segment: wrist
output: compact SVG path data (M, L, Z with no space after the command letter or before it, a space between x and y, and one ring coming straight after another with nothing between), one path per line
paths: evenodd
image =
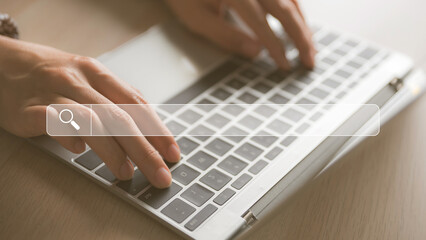
M11 38L0 36L0 55L0 76L6 77L11 76L15 76L24 73L29 70L33 68L37 63L42 61L41 51L37 50L38 45Z

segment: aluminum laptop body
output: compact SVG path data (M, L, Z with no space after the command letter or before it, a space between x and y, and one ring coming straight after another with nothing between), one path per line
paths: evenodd
M425 77L422 72L413 68L413 64L409 58L363 40L322 27L314 27L314 38L319 52L316 59L317 67L311 72L298 68L288 75L276 70L265 53L253 62L229 55L186 31L175 23L166 23L155 27L123 45L99 57L100 61L120 77L139 89L150 103L197 104L207 103L217 105L217 110L207 111L196 106L190 110L206 118L191 125L180 117L187 108L173 112L161 111L161 116L170 128L196 128L198 123L214 131L229 130L215 126L218 121L212 121L216 111L223 117L229 119L240 119L238 128L248 133L255 122L253 118L265 123L270 120L265 109L254 109L249 120L225 107L233 103L253 104L260 103L287 103L303 116L272 107L279 120L265 126L266 135L241 138L222 136L203 139L192 136L176 137L183 153L182 162L171 167L174 178L172 188L165 193L154 189L147 185L119 182L106 173L105 166L100 162L92 166L96 157L90 150L80 155L72 154L47 137L33 138L32 142L43 148L67 164L144 212L152 216L186 238L201 239L226 239L239 236L261 221L292 196L295 192L354 147L367 136L374 135L376 130L372 115L355 108L347 112L347 116L337 116L326 106L337 104L376 104L380 109L380 120L382 125L414 100L422 93L425 86ZM326 134L319 135L297 134L320 127ZM296 50L288 45L290 59L296 63ZM319 105L311 109L304 109L303 104ZM289 126L289 134L276 133ZM236 167L238 171L227 168L226 164ZM187 175L196 176L186 183ZM201 159L200 152L207 155ZM226 153L219 151L227 148Z

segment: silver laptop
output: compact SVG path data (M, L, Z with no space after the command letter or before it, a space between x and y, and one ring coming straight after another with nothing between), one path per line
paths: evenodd
M174 165L169 165L172 172L173 182L170 188L162 190L153 188L140 172L136 171L133 179L129 181L118 181L93 151L89 150L80 155L72 154L47 137L34 138L33 142L105 188L156 219L186 238L195 239L226 239L240 236L267 217L278 206L282 204L307 183L366 137L377 133L377 115L355 107L343 114L336 114L336 108L346 105L351 106L374 105L380 110L380 125L391 118L419 96L425 87L425 76L421 71L414 69L411 60L405 56L352 36L320 26L312 27L317 51L316 66L311 72L297 66L297 52L279 28L275 29L286 45L288 57L295 66L293 72L285 73L277 69L265 53L253 61L229 55L189 33L177 24L172 22L156 26L123 45L99 57L100 61L120 77L140 90L151 104L181 104L179 108L158 108L158 114L173 132L182 151L182 160ZM321 134L312 134L313 129L327 129ZM254 107L241 110L238 106L246 104Z

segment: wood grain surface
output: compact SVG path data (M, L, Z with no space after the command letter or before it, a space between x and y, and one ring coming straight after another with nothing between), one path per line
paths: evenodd
M272 218L256 227L249 238L256 239L426 239L426 97L422 97L383 127L379 136L368 139L296 195L291 202L281 207ZM20 138L0 130L0 239L179 239L176 234L76 172ZM0 0L0 12L8 12L19 24L23 40L49 45L70 52L94 57L123 43L146 30L151 26L172 17L162 0ZM302 2L308 17L365 37L410 55L418 66L426 70L426 20L424 13L426 2L422 0L398 1L363 0L353 1L327 0L321 1L307 0Z

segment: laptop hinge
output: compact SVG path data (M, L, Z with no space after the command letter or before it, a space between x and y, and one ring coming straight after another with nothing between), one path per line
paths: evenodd
M393 78L389 83L389 84L395 91L396 92L400 90L403 86L403 79L399 78Z
M242 218L246 221L246 225L248 226L252 226L257 220L256 218L250 209L249 210L245 212L242 216Z

